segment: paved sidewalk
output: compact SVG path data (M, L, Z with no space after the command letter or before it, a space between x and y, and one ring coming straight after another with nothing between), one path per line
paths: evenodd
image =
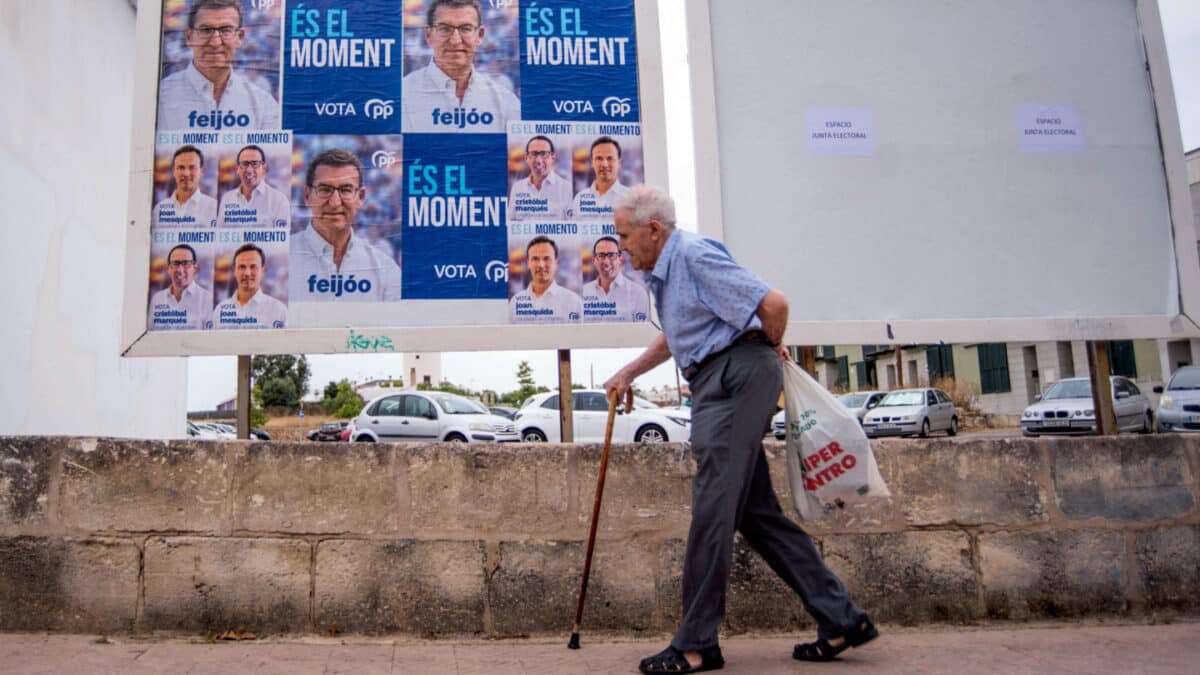
M0 634L0 670L6 673L356 673L454 673L461 675L489 673L631 673L642 656L658 651L667 640L643 641L589 640L585 632L582 651L567 650L566 639L546 640L409 642L363 638L331 639L304 637L212 644L196 640L110 638L107 644L98 643L94 635ZM883 637L865 648L848 651L840 662L829 664L802 664L789 659L793 639L741 637L725 640L726 673L764 674L775 673L955 673L1200 673L1200 622L1163 625L1060 624L1019 628L907 629L883 627Z

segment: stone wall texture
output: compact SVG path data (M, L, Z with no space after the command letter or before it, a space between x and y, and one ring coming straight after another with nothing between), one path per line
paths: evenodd
M240 628L262 633L297 633L501 637L564 633L571 627L602 448L590 444L497 446L167 442L55 437L0 437L0 630L100 632L180 631L205 634ZM817 523L802 523L857 602L880 621L905 624L1200 613L1200 438L1157 435L1119 438L881 441L873 445L893 498L849 507ZM584 618L585 629L635 635L671 631L680 614L680 581L696 464L685 446L618 446L613 449ZM725 631L808 631L814 626L799 600L753 550L736 542ZM771 473L782 503L790 505L782 445L767 442Z

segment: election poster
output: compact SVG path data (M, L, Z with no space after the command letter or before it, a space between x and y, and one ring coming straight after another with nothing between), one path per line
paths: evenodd
M459 304L481 314L480 323L558 323L646 321L648 292L619 249L611 208L630 187L644 182L634 0L163 0L146 329L150 330L228 330L343 327L347 325L426 325Z

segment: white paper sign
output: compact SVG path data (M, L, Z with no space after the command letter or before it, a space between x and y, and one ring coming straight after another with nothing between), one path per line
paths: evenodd
M867 108L808 108L806 115L806 126L808 134L808 145L811 152L818 155L871 156L876 152L871 110Z
M1083 150L1086 145L1078 110L1072 106L1047 106L1026 104L1018 106L1016 112L1020 146L1024 151L1039 152L1078 152Z

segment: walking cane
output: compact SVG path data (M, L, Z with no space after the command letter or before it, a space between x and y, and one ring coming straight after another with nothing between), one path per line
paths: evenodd
M599 467L597 485L584 565L582 573L576 613L568 648L580 649L580 629L584 606L600 512L617 406L619 398L615 393L610 396L604 445ZM627 410L632 410L632 388L627 393Z

